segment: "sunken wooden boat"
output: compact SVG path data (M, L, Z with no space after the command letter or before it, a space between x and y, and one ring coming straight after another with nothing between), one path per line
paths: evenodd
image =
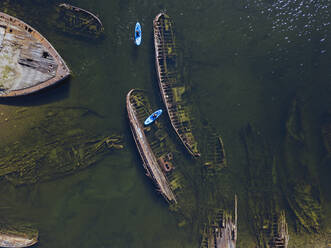
M58 5L57 11L58 13L56 24L58 28L67 33L80 36L85 36L89 38L95 37L96 38L100 37L104 33L104 28L102 23L100 19L94 14L84 9L66 3L62 3Z
M274 215L273 218L272 223L272 227L270 231L271 240L269 242L270 248L287 248L289 240L288 227L285 216L285 211L283 210L278 215Z
M163 13L161 13L156 16L153 23L154 31L154 39L156 62L156 66L158 77L159 86L164 104L165 104L171 123L175 131L182 142L192 156L196 157L200 156L195 138L192 133L192 128L191 119L188 112L188 108L186 104L184 95L186 88L182 79L180 78L177 52L174 31L173 27L174 27L173 23L170 17Z
M208 172L208 174L212 175L219 171L223 168L227 166L226 157L224 146L221 136L220 136L216 133L212 132L208 132L208 130L203 130L206 134L204 138L206 139L200 142L204 144L203 151L203 155L202 157L203 163Z
M62 58L50 43L38 32L30 26L22 21L9 15L0 12L0 97L8 97L24 95L35 92L52 85L66 78L70 75L70 70Z
M215 213L213 218L205 225L200 246L200 248L207 248L211 247L220 248L235 248L237 239L237 196L235 196L234 219L233 220L233 215L222 209L215 209Z
M163 149L165 146L165 142L166 134L162 133L162 130L158 128L158 119L152 125L145 127L143 123L146 118L153 112L144 93L142 90L132 89L127 95L126 100L126 104L131 131L142 160L146 173L154 182L159 191L165 199L169 202L177 203L174 191L178 188L176 182L178 181L176 175L173 176L172 180L170 180L174 166L173 167L172 154Z
M0 247L13 248L29 247L37 243L38 241L38 231L36 231L28 233L23 233L19 232L16 230L7 230L3 233L1 229L0 231Z

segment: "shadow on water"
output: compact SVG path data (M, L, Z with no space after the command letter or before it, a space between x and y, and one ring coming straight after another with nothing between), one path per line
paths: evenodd
M132 42L131 49L131 56L134 61L137 61L138 56L139 52L139 48L141 48L133 43L135 42Z
M70 87L70 77L66 79L51 86L31 94L23 96L4 98L0 98L0 103L1 105L24 106L37 106L52 103L61 101L69 97Z

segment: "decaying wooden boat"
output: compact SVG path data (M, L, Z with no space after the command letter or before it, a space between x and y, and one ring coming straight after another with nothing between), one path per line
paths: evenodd
M235 196L234 217L233 221L233 215L222 209L216 209L214 216L205 226L203 231L202 240L199 248L207 248L211 247L220 248L235 248L237 239L237 196Z
M191 121L185 101L185 95L186 89L185 85L180 77L179 70L176 45L172 20L169 16L163 13L161 13L156 16L153 23L154 29L154 39L156 62L159 86L164 104L165 104L171 123L176 133L191 155L198 158L200 155L195 138L192 133L192 128Z
M269 242L270 248L287 248L289 240L288 227L285 216L285 211L281 211L279 215L274 215L273 220L271 231L271 239Z
M26 226L24 229L10 228L5 228L1 227L0 230L0 247L15 248L28 247L33 245L37 243L38 241L38 231L34 229L30 228L27 229Z
M104 28L102 22L97 16L90 12L81 8L65 3L62 3L58 5L57 11L58 13L57 19L56 26L63 31L74 35L85 36L89 38L93 37L97 38L101 36L104 32Z
M179 181L180 177L177 173L173 173L174 166L173 155L167 148L167 142L166 144L167 134L162 129L157 119L152 125L145 127L143 124L145 119L153 112L146 96L142 90L133 89L127 94L126 105L132 133L134 139L138 150L142 159L144 167L148 175L155 183L163 197L169 202L177 203L175 193L180 187Z
M8 97L24 95L37 91L54 84L68 77L70 74L69 68L55 49L43 36L30 26L22 21L9 15L0 12L0 97Z
M204 140L200 142L204 145L202 150L203 154L202 158L203 162L203 164L207 172L207 175L216 175L216 173L227 166L226 157L224 146L221 136L217 135L217 133L210 131L207 129L203 132L207 135L204 135L205 140Z

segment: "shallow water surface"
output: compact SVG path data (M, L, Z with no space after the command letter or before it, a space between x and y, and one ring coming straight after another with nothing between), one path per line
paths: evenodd
M131 88L141 88L155 94L162 109L155 69L152 20L160 12L165 10L175 21L177 42L182 53L186 75L185 79L192 87L192 103L203 118L208 119L222 136L227 154L229 177L224 178L222 185L225 195L239 194L239 212L238 247L254 247L254 237L247 212L247 183L245 152L239 136L240 130L249 123L257 127L266 138L273 152L278 152L285 136L285 124L290 104L294 96L299 96L303 99L311 137L312 156L317 163L314 169L321 185L323 208L323 232L331 234L329 184L326 174L330 175L330 164L323 163L326 152L322 144L321 129L322 117L330 108L331 78L330 69L330 0L280 0L202 1L190 0L174 1L126 0L72 1L68 3L91 11L99 16L105 27L105 37L98 41L65 34L53 27L51 16L54 7L59 1L34 0L14 1L5 0L0 6L5 11L32 25L50 41L65 60L72 71L72 79L55 87L31 96L1 101L0 110L5 115L0 117L0 125L5 126L5 118L12 112L22 108L32 108L37 122L39 106L83 106L98 114L98 118L91 120L83 116L77 121L90 131L105 135L113 132L123 134L125 149L113 152L99 163L76 174L52 181L26 186L14 187L2 181L0 192L3 197L0 207L7 214L33 223L40 230L40 243L35 247L157 247L161 248L178 247L198 247L200 235L190 227L179 227L176 217L168 210L167 205L146 176L130 133L125 106L125 96ZM3 146L19 140L32 130L22 122L17 122L18 127L6 126L6 131L0 131L0 136ZM300 240L305 240L308 233L295 234L294 221L290 220L290 247L318 247L310 243L300 244ZM138 20L142 26L142 44L139 48L134 45L134 26ZM320 247L329 247L326 239L317 237Z

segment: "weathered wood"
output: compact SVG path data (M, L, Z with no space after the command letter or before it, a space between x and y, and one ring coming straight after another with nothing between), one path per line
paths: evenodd
M64 79L70 75L70 71L66 64L51 44L39 33L29 25L18 19L4 13L0 12L0 97L8 97L24 95L37 91L54 84Z
M164 104L165 104L171 123L176 133L190 154L194 157L199 157L200 154L197 148L197 143L192 133L189 120L183 121L181 117L186 117L187 113L183 104L182 100L174 98L173 94L176 93L177 96L181 96L185 90L184 84L177 81L178 74L177 71L177 55L172 23L169 16L163 13L159 13L155 18L153 23L154 29L154 39L156 64L159 86ZM172 105L178 105L178 109L172 109ZM184 128L184 121L186 125Z
M142 160L147 175L154 181L163 197L169 202L177 202L176 198L166 177L163 172L158 160L151 147L147 139L142 123L139 121L138 116L137 109L131 101L132 96L139 90L131 89L127 95L126 100L126 105L131 131Z
M38 241L38 231L33 232L28 234L14 230L7 230L3 233L0 229L0 247L13 248L29 247L37 243Z
M288 227L285 216L285 211L280 211L282 212L278 215L274 217L273 224L272 237L269 243L270 247L271 248L287 248L289 240Z

